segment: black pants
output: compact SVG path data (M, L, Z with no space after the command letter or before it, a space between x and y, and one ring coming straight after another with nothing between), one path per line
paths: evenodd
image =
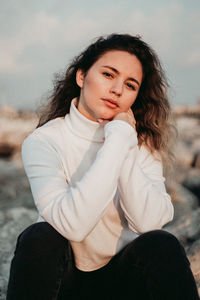
M175 236L163 230L156 230L147 232L141 235L114 256L107 265L97 270L89 272L80 271L75 267L72 249L69 242L62 236L48 223L40 222L30 226L21 233L18 238L13 260L12 259L7 295L7 300L49 300L98 299L108 299L165 300L192 300L199 299L196 285L190 267L190 265L183 248Z

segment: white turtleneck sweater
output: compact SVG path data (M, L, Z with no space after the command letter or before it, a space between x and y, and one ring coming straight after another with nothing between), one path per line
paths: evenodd
M106 265L112 257L141 233L155 229L160 229L173 218L173 207L170 197L166 192L161 161L155 158L144 146L138 147L137 142L137 133L127 122L120 120L111 121L104 126L88 119L79 112L75 105L76 98L72 100L69 114L62 118L57 118L36 129L25 139L22 149L22 157L25 170L29 180L34 200L39 213L38 221L45 221L50 224L71 243L77 268L86 271L91 271Z

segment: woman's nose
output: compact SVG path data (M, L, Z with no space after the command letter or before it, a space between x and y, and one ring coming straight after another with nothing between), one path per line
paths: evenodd
M118 80L116 80L116 81L112 83L112 85L110 89L110 91L118 96L122 96L121 95L123 91L123 83Z

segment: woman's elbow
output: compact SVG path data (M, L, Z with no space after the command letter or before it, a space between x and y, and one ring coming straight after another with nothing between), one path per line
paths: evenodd
M129 222L129 228L134 231L136 231L140 234L145 233L145 232L155 230L162 229L162 227L168 223L173 220L174 213L174 209L173 206L169 208L169 209L161 218L159 214L157 218L156 217L155 215L150 218L144 218L144 217L139 220L137 221L139 222L134 222L134 226L132 226ZM140 221L141 220L143 221Z

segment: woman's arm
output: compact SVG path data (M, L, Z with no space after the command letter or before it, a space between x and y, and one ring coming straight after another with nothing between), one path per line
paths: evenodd
M52 142L51 143L39 134L34 133L24 141L22 149L22 157L25 170L29 180L34 200L37 208L41 216L66 238L75 241L80 241L84 239L94 227L101 217L110 201L113 199L116 192L118 180L122 164L130 149L137 144L137 139L133 133L132 127L124 121L114 120L105 125L105 142L97 153L95 161L87 171L80 181L76 182L73 186L67 183L60 157Z
M131 230L141 233L151 230L163 228L161 227L172 220L174 209L170 197L167 193L165 188L164 181L162 164L160 160L155 159L153 155L143 146L140 150L136 147L130 150L128 156L123 164L118 183L118 188L121 196L120 203L125 215Z

